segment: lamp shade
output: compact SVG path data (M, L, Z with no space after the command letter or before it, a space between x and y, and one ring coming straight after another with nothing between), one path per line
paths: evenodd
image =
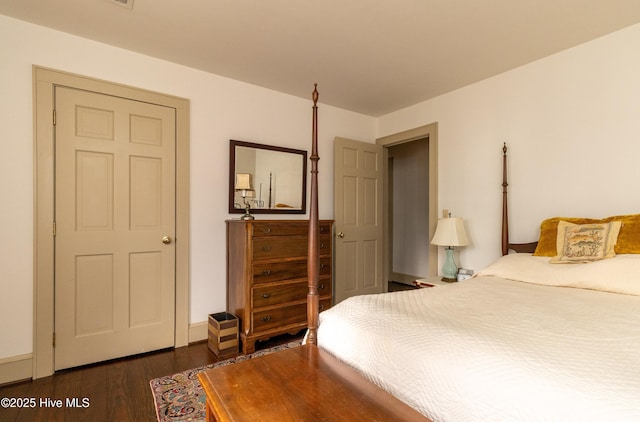
M464 226L463 218L444 218L439 220L438 221L436 231L431 243L435 245L444 246L465 246L470 244Z
M252 189L251 184L251 174L245 173L237 173L236 176L235 190L250 190Z

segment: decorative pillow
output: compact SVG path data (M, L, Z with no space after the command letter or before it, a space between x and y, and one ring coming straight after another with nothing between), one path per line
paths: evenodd
M553 257L557 255L557 229L559 221L565 221L576 224L606 223L619 220L622 224L615 248L615 254L640 254L640 214L634 214L632 215L623 215L610 217L603 219L556 217L544 220L541 224L540 231L540 237L535 251L533 256L542 256Z
M540 235L536 249L533 255L536 256L540 256L553 257L557 255L557 245L558 225L560 221L565 221L576 224L584 224L597 223L601 222L600 220L587 218L576 218L554 217L544 220L541 224L540 231Z
M557 247L558 255L550 260L551 263L580 263L591 262L603 259L610 258L615 256L614 248L618 237L621 225L620 221L608 223L584 224L575 224L564 221L559 221L557 229Z

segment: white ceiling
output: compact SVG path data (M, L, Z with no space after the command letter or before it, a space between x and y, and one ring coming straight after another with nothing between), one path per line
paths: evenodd
M636 23L640 21L640 0L237 0L133 0L132 11L111 0L0 0L0 13L83 37L304 98L310 98L314 82L319 84L320 102L372 116L379 116L442 94Z

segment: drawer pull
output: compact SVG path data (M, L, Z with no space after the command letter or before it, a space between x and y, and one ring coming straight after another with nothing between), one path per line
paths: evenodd
M271 275L271 270L263 270L262 273L263 276L267 276Z
M326 287L324 286L326 285L322 284L318 286L318 289L323 289Z
M260 319L264 322L267 322L271 320L272 317L270 316L265 316Z
M267 234L271 232L272 229L269 227L265 227L267 228L263 228L263 233Z
M319 308L320 311L324 310L324 305L320 305Z
M326 244L323 242L320 243L320 248L323 249L326 247Z
M266 299L270 297L271 297L271 293L269 292L262 294L262 297Z
M324 269L328 267L327 266L326 264L320 264L320 269Z
M271 251L271 247L272 246L266 245L262 247L262 250L266 252Z

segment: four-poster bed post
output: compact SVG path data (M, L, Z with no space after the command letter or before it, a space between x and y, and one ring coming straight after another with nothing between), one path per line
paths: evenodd
M308 259L307 263L308 281L307 310L307 319L308 329L307 340L310 344L317 345L317 336L319 305L318 287L319 273L319 263L318 240L319 225L318 214L318 169L317 167L319 158L318 153L317 128L317 105L318 97L317 84L314 84L314 90L312 94L313 103L312 132L312 148L310 157L311 165L310 211L308 243Z
M502 149L503 153L503 181L502 186L503 190L502 195L503 195L502 214L502 255L507 255L509 247L508 218L507 191L507 185L508 187L507 178L507 147L505 142Z
M510 249L518 253L534 253L538 242L535 242L520 244L509 243L508 211L508 196L507 189L508 185L507 178L507 147L505 142L502 149L503 153L503 181L502 185L503 189L502 220L502 256L507 255Z

